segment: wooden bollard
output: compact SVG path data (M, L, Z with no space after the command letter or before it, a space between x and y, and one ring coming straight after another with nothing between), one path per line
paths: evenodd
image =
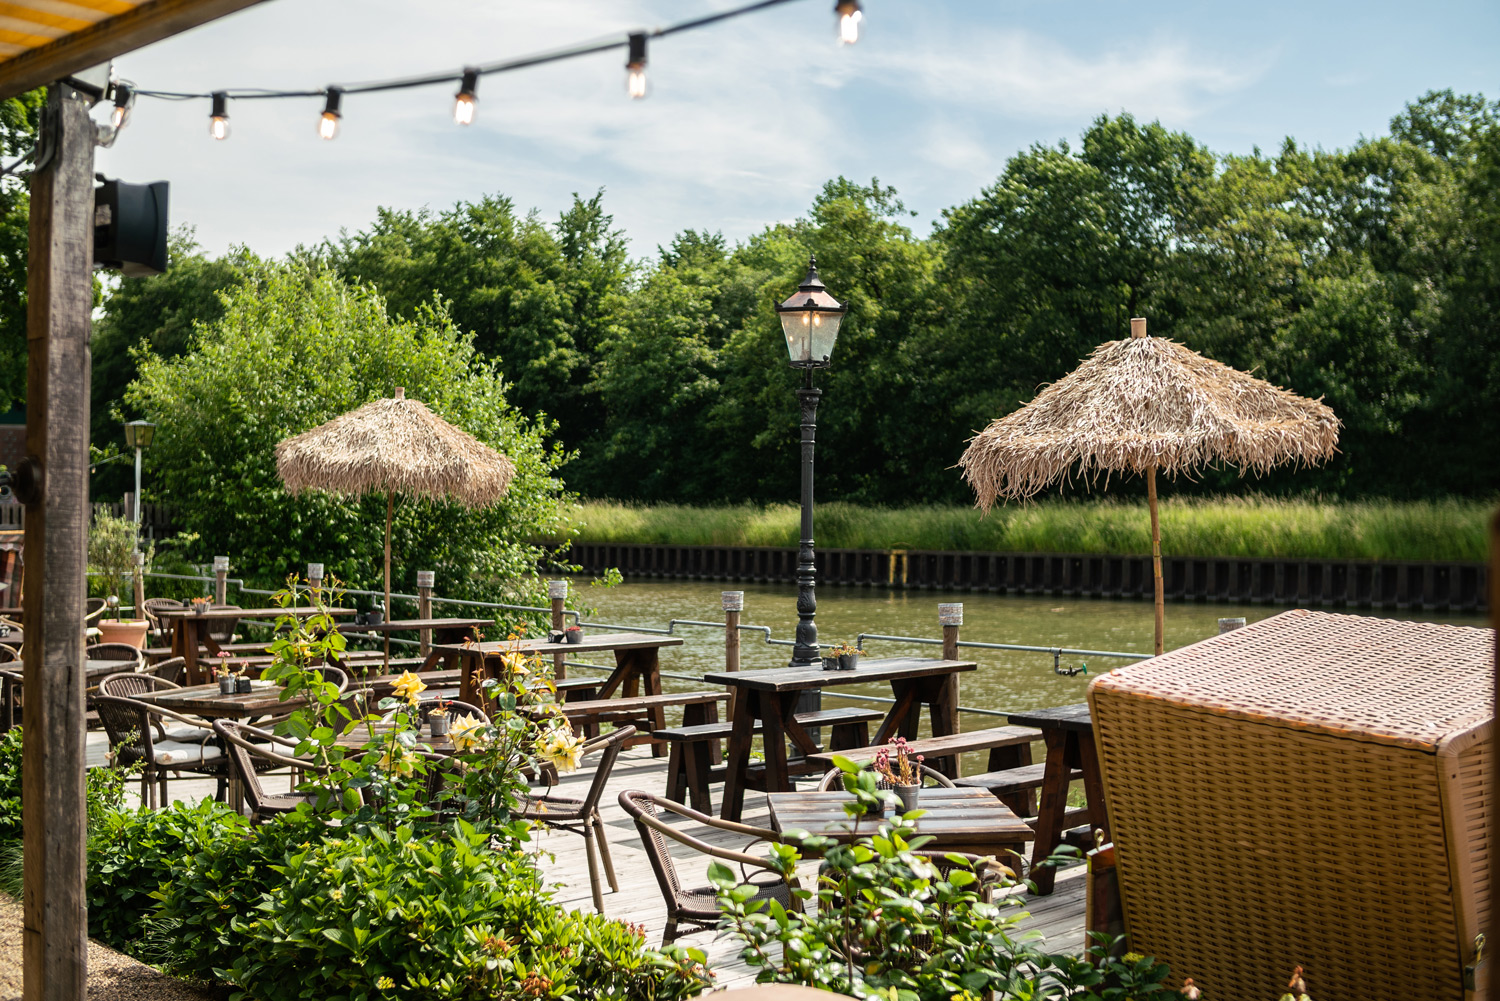
M435 571L417 571L418 619L428 619L432 617L432 595L435 584ZM430 652L431 642L431 630L422 628L419 632L419 653L424 657Z
M564 630L564 604L568 594L569 582L565 579L547 581L547 588L551 611L551 627L553 631ZM559 652L553 655L554 665L554 678L558 680L566 679L567 675L566 671L565 654Z
M942 659L951 661L958 659L958 646L963 617L963 603L939 603L939 619L943 632Z
M229 569L229 558L225 556L215 556L213 562L213 569L215 577L215 585L214 600L216 604L227 604L227 576Z
M140 621L146 618L144 606L145 597L144 592L144 554L138 551L134 555L133 588L134 607L133 618Z
M317 600L322 587L322 583L325 575L324 563L311 563L307 564L306 576L307 582L314 599Z
M725 615L725 671L736 672L740 671L740 641L738 628L744 604L744 591L722 591L721 596L721 605ZM731 689L727 711L730 719L734 718L735 705L739 695L739 689ZM720 762L719 745L715 740L712 744L711 763L716 764Z

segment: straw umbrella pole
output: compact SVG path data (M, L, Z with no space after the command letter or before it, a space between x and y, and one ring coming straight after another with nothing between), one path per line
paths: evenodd
M1074 473L1092 482L1100 475L1133 473L1145 477L1151 526L1155 615L1155 653L1164 651L1164 589L1161 564L1157 472L1175 477L1221 461L1260 474L1282 464L1310 465L1326 461L1335 454L1340 423L1331 409L1200 355L1170 340L1147 336L1145 318L1133 318L1130 338L1104 343L1072 371L1020 409L992 423L972 439L959 463L984 512L1000 500L1029 498L1056 482L1068 483Z
M404 389L397 387L393 398L376 400L303 433L284 440L276 445L277 471L288 491L294 494L313 489L354 497L373 492L385 492L387 501L384 543L384 592L387 615L391 607L391 536L395 493L451 501L475 508L492 504L505 494L515 470L511 460L439 417L420 402L405 398ZM389 662L389 640L387 634L386 658Z

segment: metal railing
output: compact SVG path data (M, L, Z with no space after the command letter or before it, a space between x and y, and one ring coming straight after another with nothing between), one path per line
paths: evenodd
M958 647L1048 654L1053 656L1055 667L1060 656L1082 656L1122 659L1135 661L1148 659L1153 655L1129 652L959 640ZM727 623L702 620L672 619L663 627L585 620L578 610L564 609L563 613L581 627L619 630L669 636L675 635L678 626L724 630ZM546 607L441 597L433 594L428 600L434 604L551 614L551 608ZM942 646L945 640L939 638L870 633L859 633L855 645L862 650L866 641ZM759 633L765 645L796 646L793 640L777 639L769 626L738 624L738 631ZM824 693L829 697L889 705L895 704L895 698L831 691ZM161 573L152 571L144 576L215 584L215 577ZM226 578L226 583L244 594L270 596L279 592L247 587L242 579ZM974 715L1005 718L1008 711L966 706L959 706L957 711ZM613 671L615 667L565 660L565 666L603 672ZM703 676L663 671L661 678L701 683ZM384 598L384 592L344 588L342 593ZM417 603L422 596L392 591L391 598ZM419 641L390 637L392 645L419 646Z

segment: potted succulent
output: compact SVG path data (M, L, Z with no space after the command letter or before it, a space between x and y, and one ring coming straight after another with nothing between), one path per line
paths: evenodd
M431 735L435 739L449 734L451 721L447 703L440 703L430 711L427 717Z
M894 756L889 748L881 748L875 758L875 768L883 783L895 791L902 805L902 813L918 809L922 779L921 766L925 756L918 754L913 755L905 737L897 737L890 743L890 748L894 748Z
M581 627L577 625L572 625L567 627L564 633L566 638L566 642L572 644L579 644L583 642L584 635Z
M136 553L140 549L137 525L128 519L103 514L96 516L90 527L88 545L88 567L103 585L112 616L96 623L102 643L122 643L140 648L144 646L149 623L145 618L125 619L121 617L120 593L132 580L136 567ZM153 553L150 545L143 550L144 562L142 572L148 569Z
M197 616L205 616L211 604L211 598L204 596L200 596L189 599L192 609Z
M221 695L236 694L237 686L236 678L231 670L229 661L230 653L222 651L216 655L219 659L216 674Z
M859 657L861 652L858 647L851 644L844 643L835 645L830 651L831 655L837 659L838 669L847 671L857 669Z

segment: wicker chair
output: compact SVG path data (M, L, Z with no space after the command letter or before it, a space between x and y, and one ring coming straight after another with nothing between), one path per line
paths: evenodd
M790 910L801 910L801 901L791 893L792 888L766 859L706 842L687 833L665 819L662 813L673 814L716 830L729 832L749 838L746 849L758 842L774 842L779 838L774 831L711 817L680 803L640 790L625 790L619 794L619 804L633 818L666 902L667 920L662 941L663 946L675 940L683 932L682 925L692 926L689 930L717 928L721 916L717 906L716 890L712 886L683 887L670 850L669 839L707 856L738 864L747 883L758 888L756 899L775 899ZM762 870L753 877L746 872L746 868Z
M585 841L594 905L602 915L604 908L599 879L598 862L601 855L611 892L618 892L619 888L598 806L615 763L627 740L636 733L636 727L628 725L584 742L582 756L601 755L584 799L574 799L546 794L529 797L521 817L526 820L544 822L552 827L581 835Z
M192 719L136 699L101 694L96 699L96 706L115 752L117 766L139 763L142 767L141 801L154 810L165 803L169 773L188 772L217 778L216 800L223 802L226 797L228 762L221 747L212 741L176 741L166 737L165 721L211 733L211 728ZM111 676L106 682L121 676Z
M22 720L22 693L23 677L20 671L5 669L0 669L0 733L8 732L12 727L20 725Z
M101 661L116 661L133 663L138 671L144 663L144 654L141 649L128 644L116 643L101 643L87 647L87 659Z
M156 612L165 609L180 609L184 607L182 602L170 598L158 597L146 599L143 603L142 611L149 623L149 635L153 645L166 645L171 643L171 628L167 626L157 617Z
M87 598L85 608L85 626L95 626L102 617L107 607L106 598Z
M97 694L118 698L132 698L144 694L178 688L177 684L149 673L133 672L124 672L109 675L100 681ZM156 729L163 739L187 743L200 743L212 737L211 722L187 715L192 725L159 723Z
M156 677L173 683L180 686L186 678L186 660L181 656L160 661L152 667L150 673Z
M223 644L233 642L236 628L239 624L239 618L214 618L212 625L207 629L208 637L218 644ZM215 613L221 613L232 610L239 610L243 607L235 604L210 604L209 611Z
M922 784L954 789L955 785L952 779L932 768L918 764L923 781ZM835 768L825 773L819 781L816 792L840 791L844 788L842 782L843 771Z
M213 728L228 756L232 776L238 780L253 823L262 823L277 815L291 812L299 806L316 800L316 795L292 791L285 794L272 794L266 790L260 779L260 773L274 768L285 767L292 769L294 787L297 777L304 771L325 771L307 761L292 756L290 752L299 742L263 729L230 720L221 719L214 722Z

